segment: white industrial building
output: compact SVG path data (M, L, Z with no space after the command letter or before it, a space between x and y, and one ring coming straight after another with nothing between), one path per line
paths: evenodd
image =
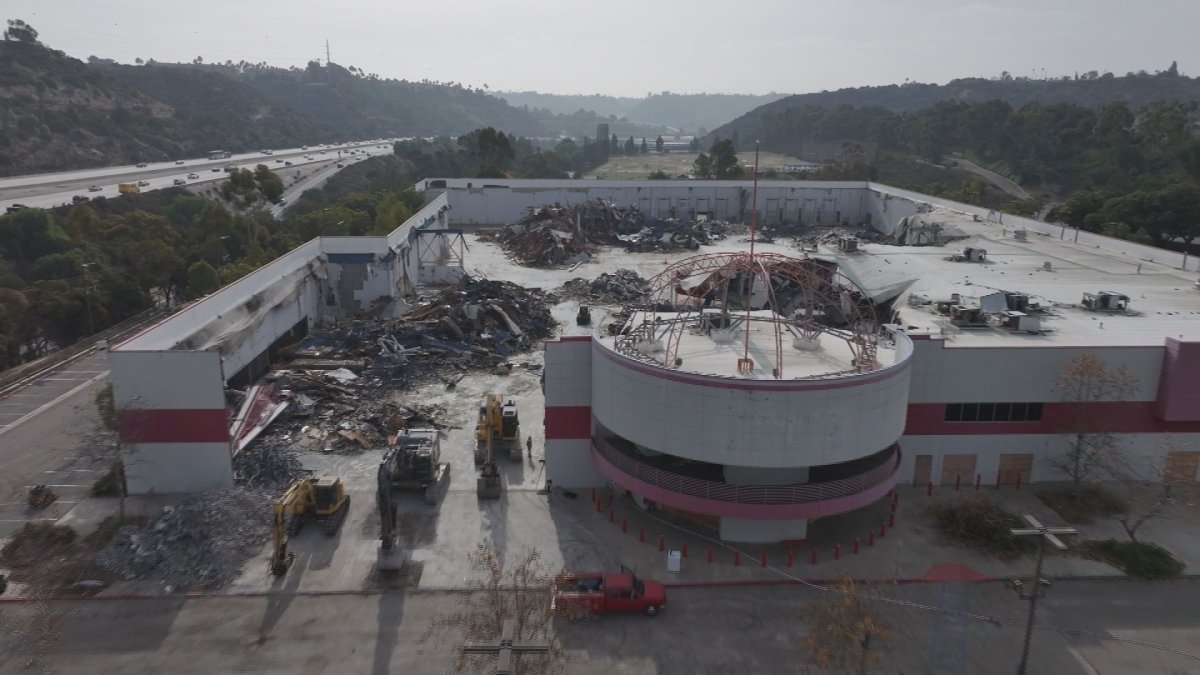
M809 521L869 505L899 484L1008 483L1062 480L1047 460L1066 449L1063 421L1083 417L1116 436L1150 479L1196 480L1200 434L1200 297L1194 258L867 182L760 182L757 201L762 224L786 220L894 235L904 246L847 237L783 257L711 256L689 267L664 266L668 279L693 279L657 288L696 301L689 310L634 312L619 332L571 326L546 345L545 389L547 478L565 488L613 485L632 493L641 504L709 522L726 538L749 542L804 538ZM387 237L317 239L113 349L111 359L132 492L180 492L212 488L231 482L232 414L225 406L224 385L262 372L272 350L314 324L386 304L397 312L413 286L455 279L464 265L453 228L511 223L533 206L601 198L657 217L749 219L751 185L736 181L580 181L444 179L420 183L434 199L416 217ZM1064 402L1054 383L1064 365L1084 352L1134 373L1138 384L1119 401ZM734 283L745 303L713 302L707 284L736 278L750 268L791 273L808 300L785 307L748 299L764 290L758 281ZM892 309L882 319L856 315L867 302Z

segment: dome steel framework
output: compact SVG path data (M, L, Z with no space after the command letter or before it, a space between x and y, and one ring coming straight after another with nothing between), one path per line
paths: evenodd
M796 349L818 349L822 334L845 341L853 356L848 372L867 372L876 368L877 324L869 297L831 261L812 258L795 258L773 253L755 253L751 251L695 255L671 265L648 282L648 291L642 299L624 306L628 317L617 332L614 346L619 353L670 368L680 368L679 348L684 331L707 334L732 342L742 332L743 354L737 364L739 374L757 369L749 353L751 324L768 324L773 341L774 363L768 365L773 378L784 379L783 340L789 334Z

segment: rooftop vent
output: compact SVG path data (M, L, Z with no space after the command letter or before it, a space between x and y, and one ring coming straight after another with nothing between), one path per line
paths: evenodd
M856 237L848 236L838 237L838 248L841 252L850 253L857 252L859 249L859 239Z
M1017 241L1023 242L1027 241L1027 229L1017 229L1013 231L1013 238Z

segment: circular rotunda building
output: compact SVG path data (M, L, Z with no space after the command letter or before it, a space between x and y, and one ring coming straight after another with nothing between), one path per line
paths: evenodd
M904 333L884 331L866 294L830 260L738 252L698 255L669 266L650 281L648 293L589 334L566 336L547 344L546 376L547 471L552 483L566 487L609 484L630 493L638 505L713 526L726 541L769 542L806 538L809 521L859 509L882 499L896 484L908 402L911 343Z

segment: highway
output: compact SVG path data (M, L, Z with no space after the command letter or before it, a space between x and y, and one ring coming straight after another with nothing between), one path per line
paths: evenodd
M119 197L118 184L145 181L140 190L146 191L174 187L178 179L188 186L223 180L228 176L223 169L230 164L249 169L263 163L277 170L287 165L298 166L326 162L343 157L356 157L390 151L390 140L276 150L269 154L259 152L236 154L229 158L210 160L206 158L149 163L145 167L131 166L105 167L87 170L40 174L0 179L0 207L6 208L14 204L21 204L28 207L49 208L70 204L75 197ZM101 189L92 193L88 187L96 185Z

